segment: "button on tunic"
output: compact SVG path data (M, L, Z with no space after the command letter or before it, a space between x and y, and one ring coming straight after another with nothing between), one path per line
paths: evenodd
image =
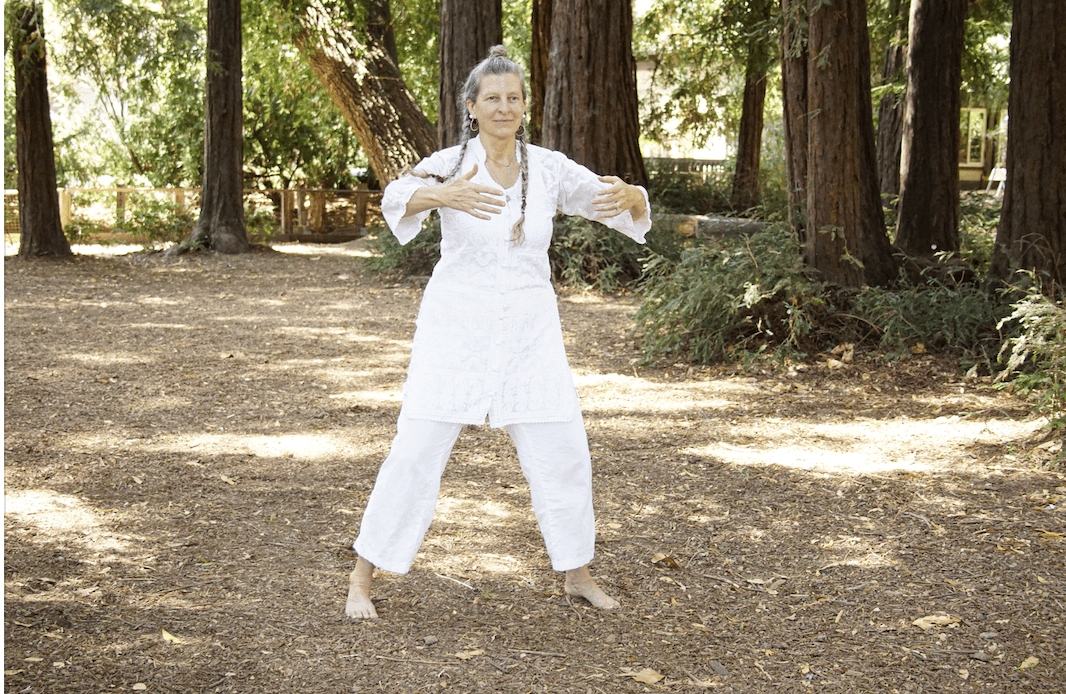
M646 215L636 222L628 211L612 219L602 219L593 208L593 197L607 186L592 171L553 151L530 145L523 244L511 243L511 228L521 216L521 178L505 192L504 209L486 221L452 208L441 208L441 257L425 289L417 321L410 363L403 392L403 413L410 418L465 424L482 424L487 416L492 427L521 423L570 421L578 410L577 396L565 353L555 293L552 287L547 253L553 231L552 220L557 211L600 221L641 243L650 226L650 206L644 190ZM419 187L438 184L436 179L407 175L386 186L381 209L388 225L402 245L416 237L430 210L404 218L408 201ZM459 174L479 165L472 182L500 189L488 172L484 147L477 138L469 140ZM462 151L458 145L433 154L415 166L416 171L447 176Z

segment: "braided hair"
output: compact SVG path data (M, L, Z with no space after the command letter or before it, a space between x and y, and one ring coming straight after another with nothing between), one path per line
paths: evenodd
M490 49L488 57L475 66L466 79L458 99L458 107L465 110L467 101L476 101L481 87L481 80L484 75L495 75L514 74L518 76L521 83L523 99L528 98L524 74L518 65L507 57L507 49L500 44ZM529 166L527 131L524 120L516 134L520 150L521 168L521 214L511 230L511 242L515 245L521 245L525 239L523 229L527 198ZM462 130L459 156L453 169L444 176L411 170L414 175L425 178L430 176L442 184L452 179L459 173L470 138L477 133L479 128L478 121L468 114Z

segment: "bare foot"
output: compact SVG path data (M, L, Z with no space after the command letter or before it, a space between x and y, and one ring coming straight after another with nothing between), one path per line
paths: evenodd
M377 619L378 615L370 598L370 592L373 572L375 567L360 556L350 576L350 584L345 613L352 620Z
M605 593L598 585L591 575L587 565L586 566L566 572L565 591L569 596L583 597L595 607L606 610L612 610L620 607L620 603L615 599Z

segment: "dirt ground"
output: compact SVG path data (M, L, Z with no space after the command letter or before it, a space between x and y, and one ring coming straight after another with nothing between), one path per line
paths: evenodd
M746 373L731 367L643 367L629 332L634 300L573 291L560 296L564 330L593 449L599 551L592 570L623 607L608 614L566 597L547 560L512 447L504 431L465 428L444 478L436 518L411 574L377 579L379 622L353 624L343 614L352 543L364 504L393 432L421 287L365 277L358 246L288 246L237 257L79 256L71 262L5 261L5 684L8 692L578 692L1056 692L1066 680L1063 476L1044 465L1055 444L1040 446L1024 402L959 373L956 363L923 354L893 362L876 355L819 355L786 371Z

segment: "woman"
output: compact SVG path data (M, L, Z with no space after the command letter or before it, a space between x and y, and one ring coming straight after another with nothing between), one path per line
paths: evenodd
M642 243L651 221L646 191L614 177L599 177L561 154L527 144L523 122L527 93L522 72L499 45L470 73L461 96L468 113L462 144L433 154L385 189L381 212L398 240L405 244L417 234L431 209L439 210L442 232L441 257L425 290L418 318L396 437L375 483L354 546L359 558L351 575L346 614L354 620L378 617L369 595L374 568L406 574L432 520L444 466L463 424L484 424L507 428L530 486L534 510L554 569L566 572L565 591L602 609L614 609L619 603L600 588L587 569L594 553L594 522L591 493L591 463L586 435L565 353L547 254L555 211L599 220Z

